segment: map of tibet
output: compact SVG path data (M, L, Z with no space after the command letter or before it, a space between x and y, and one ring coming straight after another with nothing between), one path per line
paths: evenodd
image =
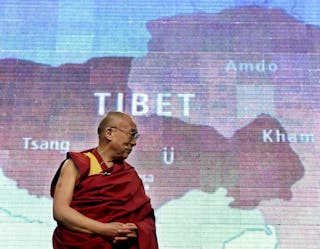
M159 212L159 220L165 220L179 202L188 203L196 194L202 204L208 196L216 201L223 199L223 206L234 215L259 210L264 214L254 213L253 221L262 226L259 232L273 234L264 238L273 244L277 243L275 233L279 238L282 249L294 249L305 236L301 229L307 229L310 238L317 240L317 233L309 230L315 223L314 219L320 210L312 200L318 200L319 172L317 168L319 141L319 86L320 31L317 27L300 23L280 10L249 7L222 11L216 15L200 13L164 18L148 22L148 28L152 37L148 45L149 51L147 55L139 58L125 57L111 57L93 58L82 64L66 64L56 67L18 59L0 59L1 112L0 127L1 141L8 141L0 144L0 165L6 177L15 181L20 189L26 189L30 195L49 198L49 188L51 179L68 150L78 151L96 146L97 140L95 129L103 113L115 109L126 111L134 115L142 136L129 160L137 169L152 200L152 204ZM225 248L236 248L245 238L253 236L240 228L222 242L212 241ZM263 219L276 227L266 227ZM245 235L230 239L237 232ZM248 231L255 229L246 221ZM317 248L316 243L305 248ZM166 227L158 233L166 234Z
M287 200L291 198L291 186L303 176L303 167L298 157L287 142L281 143L266 143L263 139L264 130L286 135L284 128L273 118L268 115L262 115L258 117L251 123L241 129L230 139L225 138L214 129L210 127L187 124L175 118L169 118L152 115L148 117L136 117L137 122L143 135L136 149L134 160L140 174L152 177L153 181L150 186L150 193L153 198L156 207L173 198L177 198L190 189L202 189L206 191L214 191L220 187L225 187L235 200L231 205L241 208L254 208L263 199L279 198ZM117 59L107 58L93 60L84 65L68 65L57 68L53 68L21 61L6 60L2 61L7 67L2 79L7 74L7 86L15 82L19 82L19 89L9 88L4 96L18 96L22 104L10 106L10 100L6 109L10 118L18 125L10 134L4 132L6 141L13 141L1 150L10 150L8 163L3 168L5 173L16 180L21 188L27 188L31 194L48 195L47 188L42 188L50 182L53 172L58 166L57 158L64 160L60 150L56 151L50 151L50 145L46 141L58 140L62 144L64 138L72 142L71 148L82 148L83 140L90 141L93 146L96 138L95 133L90 134L82 131L83 127L94 127L97 115L94 109L83 114L87 107L94 106L94 90L103 89L100 82L104 82L103 90L107 92L120 92L130 94L130 90L124 86L130 63L130 59ZM174 152L174 161L166 167L158 154L166 147ZM99 73L99 68L108 68L112 75L103 70L103 79ZM71 101L56 101L59 95ZM55 132L59 134L60 138L47 136ZM51 93L46 91L50 86L55 86ZM109 86L108 81L120 83ZM117 65L115 72L110 68ZM13 146L22 148L15 151ZM45 85L41 94L41 85ZM43 115L39 112L46 110ZM165 196L163 191L170 194ZM38 101L42 102L37 106ZM37 157L37 161L32 160Z

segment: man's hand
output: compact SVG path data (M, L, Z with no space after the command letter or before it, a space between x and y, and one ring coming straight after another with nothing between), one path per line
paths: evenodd
M119 230L118 228L117 235L114 237L113 242L114 244L128 241L129 239L133 239L137 238L137 229L138 229L136 225L132 223L125 223L127 224L123 224L123 225Z

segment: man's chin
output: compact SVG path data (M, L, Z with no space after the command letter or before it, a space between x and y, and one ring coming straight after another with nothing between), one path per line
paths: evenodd
M126 152L122 154L122 155L115 159L117 162L121 162L128 158L128 157L131 152L130 150L130 152Z
M127 150L124 151L124 156L126 156L126 159L128 157L132 150L127 149Z

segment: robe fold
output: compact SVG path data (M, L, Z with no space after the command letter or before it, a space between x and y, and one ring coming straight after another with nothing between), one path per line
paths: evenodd
M92 149L81 152L71 152L67 153L67 159L71 158L81 174L76 182L71 207L88 217L106 223L111 222L134 223L138 228L138 240L128 245L119 246L114 244L102 236L72 231L58 224L53 234L53 247L56 249L78 248L76 249L93 249L97 248L110 249L114 248L143 249L158 249L155 225L154 211L150 203L150 198L146 195L142 182L134 168L124 161L122 164L116 164L110 168L101 165L103 161L95 149ZM51 196L53 196L56 184L60 174L62 163L53 179L51 186Z

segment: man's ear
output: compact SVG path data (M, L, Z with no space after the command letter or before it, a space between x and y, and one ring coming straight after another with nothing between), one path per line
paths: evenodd
M106 127L105 132L105 134L104 134L107 140L111 141L112 139L112 128L110 127Z

